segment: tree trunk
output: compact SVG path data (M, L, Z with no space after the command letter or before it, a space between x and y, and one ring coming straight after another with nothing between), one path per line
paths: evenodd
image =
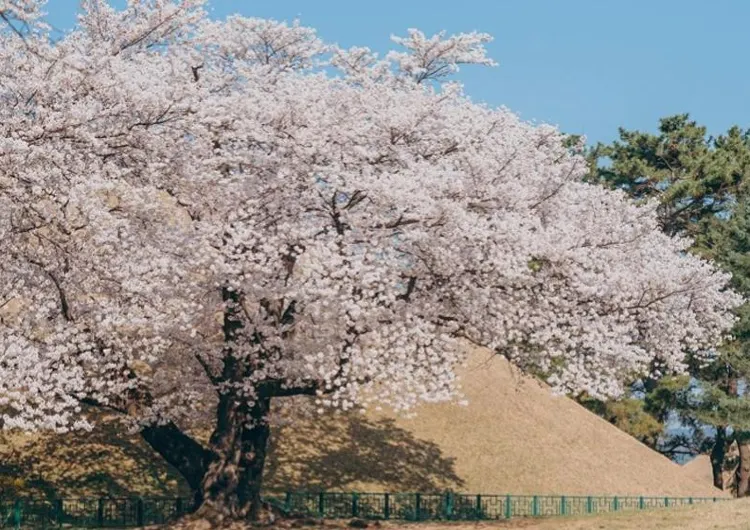
M242 294L226 286L222 290L222 298L226 304L224 311L223 332L226 346L221 381L229 383L229 389L221 393L217 407L216 426L210 440L210 448L215 458L209 465L201 483L201 496L204 502L199 511L212 516L258 520L261 510L260 496L269 432L268 416L270 411L271 395L261 391L261 385L256 386L253 401L249 402L243 391L245 379L254 367L248 366L245 361L236 357L233 350L243 326L242 320L238 315Z
M726 445L727 441L726 436L726 426L718 426L716 429L716 434L711 454L711 461L714 486L722 490L724 489L724 481L723 474L726 451Z
M241 299L237 291L226 287L222 289L222 298L226 303L223 326L225 349L221 376L209 376L214 384L223 383L228 385L220 394L216 410L216 425L209 442L209 448L202 454L195 450L190 462L183 462L181 451L190 445L185 440L193 441L175 426L162 431L144 430L144 437L157 451L181 471L194 491L198 515L210 519L258 519L261 513L261 500L260 495L270 429L268 419L272 397L312 391L312 387L298 388L282 388L278 381L258 383L251 394L253 401L246 394L246 379L253 367L234 355L234 345L243 326L237 314Z
M739 453L739 462L736 475L737 479L737 497L742 497L747 496L750 492L750 433L746 432L741 432L736 435Z
M194 511L209 518L249 519L257 521L262 509L260 496L269 435L268 414L270 410L270 398L258 398L258 402L250 407L232 393L221 396L217 412L217 424L207 449L184 433L174 424L145 427L141 434L145 441L183 476L193 492Z
M231 392L221 396L217 411L217 426L211 438L210 447L215 456L214 460L210 463L201 483L202 511L224 517L257 520L261 512L261 501L260 496L269 435L268 414L270 410L270 398L258 397L256 403L251 406L247 406Z
M201 483L210 462L214 459L214 455L200 444L184 433L173 422L165 425L147 426L141 431L141 435L148 444L183 476L193 493L193 501L194 507L198 507L203 501Z

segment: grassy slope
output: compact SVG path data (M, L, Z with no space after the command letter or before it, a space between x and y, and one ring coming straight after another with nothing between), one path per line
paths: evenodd
M442 490L448 488L458 491L489 493L598 495L722 496L710 483L686 474L682 468L567 398L553 396L548 387L511 369L504 360L479 351L473 354L464 372L463 391L470 405L436 404L423 406L413 419L397 419L386 416L346 417L308 422L284 429L276 439L277 451L272 463L270 476L274 485L287 486L303 483L328 489L383 490Z

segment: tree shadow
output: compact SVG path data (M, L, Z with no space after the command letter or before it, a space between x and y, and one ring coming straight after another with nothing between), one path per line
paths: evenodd
M360 416L339 414L335 416L317 417L276 428L271 440L265 484L269 490L374 490L398 492L412 491L427 492L432 491L459 490L465 483L455 472L453 458L445 457L438 445L429 441L421 440L408 431L398 427L392 419L370 419Z
M266 490L390 491L395 492L460 490L465 483L455 472L453 459L444 456L437 444L417 438L390 419L375 420L353 415L339 415L294 420L293 424L273 426L265 477ZM89 433L27 435L8 433L0 434L0 497L24 495L43 497L116 497L189 495L189 490L179 474L158 455L137 435L127 435L117 422L104 421Z
M112 422L104 422L88 433L75 432L64 434L23 435L8 433L0 436L0 458L2 462L0 488L0 495L29 495L49 497L78 497L89 496L128 497L143 495L156 496L173 496L178 493L188 491L179 474L150 449L137 435L128 436L120 426Z

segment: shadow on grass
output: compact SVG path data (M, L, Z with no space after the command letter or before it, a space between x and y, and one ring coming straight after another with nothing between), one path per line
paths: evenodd
M461 488L463 481L455 472L453 459L444 457L439 447L434 443L416 438L408 431L400 428L390 419L371 420L358 416L313 418L301 423L278 428L272 437L265 483L270 490L351 490L357 487L393 491L442 491Z
M341 416L312 418L291 425L274 428L267 463L265 482L267 490L349 490L360 488L394 491L442 491L461 488L463 481L455 472L453 459L444 457L437 444L417 438L388 419L373 420L357 416ZM189 491L179 475L137 435L128 436L116 423L108 422L97 426L92 432L37 436L9 434L0 435L0 496L10 497L21 495L56 497L108 496L113 497L189 495Z
M127 436L122 428L104 423L88 433L46 434L36 436L28 435L6 434L0 437L0 495L30 495L52 497L60 496L69 497L92 496L129 497L141 495L158 496L173 496L180 491L185 491L185 487L176 471L172 469L137 436Z

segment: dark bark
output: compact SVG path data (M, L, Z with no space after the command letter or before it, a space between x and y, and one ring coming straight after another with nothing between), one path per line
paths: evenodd
M727 426L716 426L716 434L711 454L712 471L714 486L724 491L724 473L726 458L726 453L731 441L727 436ZM727 365L725 378L720 387L730 396L736 396L738 393L738 380L730 367Z
M737 497L743 497L750 494L750 433L738 433L736 438L739 452L739 462L736 474L737 482L736 480Z
M224 517L257 519L261 511L261 492L270 428L268 422L271 398L261 396L252 407L232 393L223 394L217 409L217 423L207 449L187 435L172 423L146 427L140 432L145 441L183 476L193 492L194 509L202 511L208 515L220 515Z
M720 426L716 428L716 434L711 454L711 461L714 486L722 490L724 489L724 485L723 472L727 446L726 427L724 426Z
M145 426L140 433L145 442L169 464L173 466L183 477L193 493L193 508L200 506L203 501L201 483L210 464L215 458L214 453L185 433L173 422L160 425L154 424ZM126 405L122 408L114 405L106 404L92 398L79 398L80 403L87 405L113 411L128 416L127 408L134 403L151 404L153 401L151 395L146 392L131 392L125 401Z
M259 397L254 405L249 407L229 393L221 397L217 412L217 426L210 440L210 448L216 456L204 476L201 485L203 501L203 509L234 518L247 518L255 520L260 514L261 505L260 496L269 435L268 414L270 410L270 398Z
M141 431L141 435L148 444L183 476L193 493L194 507L198 507L203 501L201 483L210 463L215 459L213 453L205 448L199 443L184 433L173 423L162 425L147 426Z

